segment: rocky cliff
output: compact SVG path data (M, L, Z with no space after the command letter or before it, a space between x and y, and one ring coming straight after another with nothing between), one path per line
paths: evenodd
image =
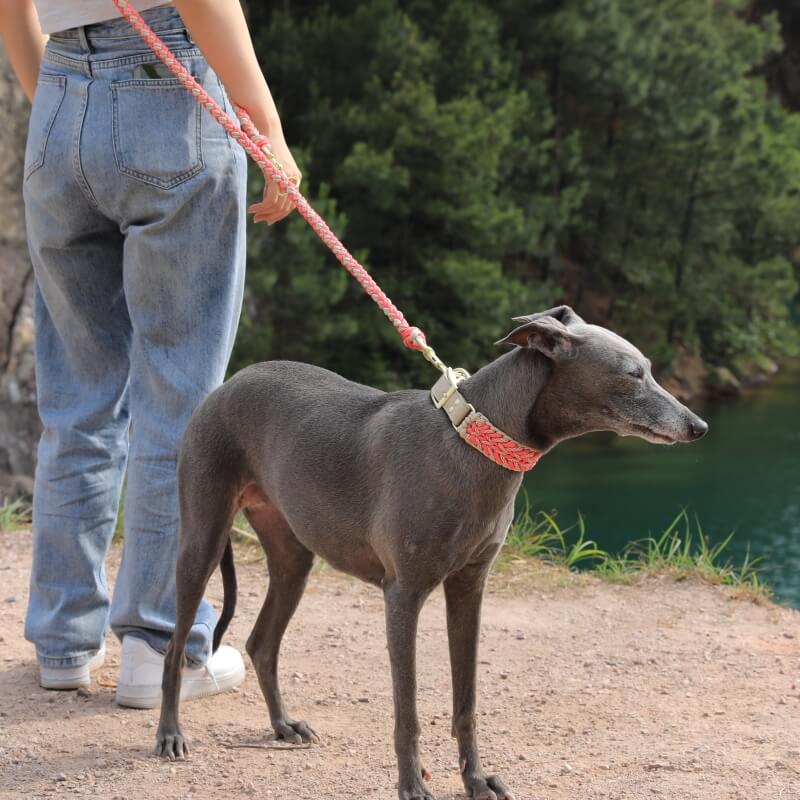
M25 240L24 217L21 189L25 138L28 114L28 103L16 82L0 42L0 504L5 496L31 493L34 465L35 445L40 430L35 407L32 300L33 296L33 277Z

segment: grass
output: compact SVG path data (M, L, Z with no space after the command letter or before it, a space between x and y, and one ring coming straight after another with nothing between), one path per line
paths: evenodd
M8 532L20 529L29 525L31 521L32 506L27 501L20 499L11 500L5 499L0 507L0 531L4 532Z
M587 534L583 518L579 516L574 525L563 529L554 515L541 511L533 513L527 505L517 516L507 538L504 560L535 559L571 570L578 568L588 569L601 578L612 582L631 583L646 575L668 574L678 580L695 577L710 583L729 586L756 600L769 600L772 595L771 589L760 580L759 559L752 559L748 553L743 562L736 565L726 553L734 533L713 545L696 518L693 522L687 511L682 511L660 535L633 541L619 554L612 554L600 548ZM0 531L7 532L27 527L31 521L31 506L26 500L4 500L0 508ZM241 513L234 523L234 541L257 542L257 538ZM121 539L124 502L122 498L114 539Z
M535 558L570 569L578 567L590 568L599 577L614 582L630 583L646 575L668 574L679 580L695 576L709 583L733 587L756 599L771 599L771 589L760 580L759 559L752 559L748 553L743 562L737 565L725 554L734 534L713 545L697 520L692 520L686 511L682 511L660 535L633 541L619 554L612 554L599 548L595 542L587 537L584 521L580 516L575 524L563 529L553 515L543 512L532 513L527 506L515 519L507 540L507 553L512 557Z

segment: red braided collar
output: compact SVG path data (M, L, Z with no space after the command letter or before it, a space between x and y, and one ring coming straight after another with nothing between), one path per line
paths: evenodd
M490 421L479 412L473 410L456 429L460 436L469 444L495 463L511 471L524 472L533 468L537 463L542 453L521 444L492 425Z
M431 395L435 406L445 412L461 438L492 461L506 469L517 472L524 472L534 468L542 453L519 443L497 428L482 414L475 409L457 390L457 379L452 370L448 370L432 388Z

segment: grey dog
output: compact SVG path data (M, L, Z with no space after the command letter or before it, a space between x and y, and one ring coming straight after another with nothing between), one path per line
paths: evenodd
M189 752L178 722L178 704L185 643L206 585L216 566L221 565L225 590L224 606L213 638L216 649L234 611L236 583L229 533L235 513L242 508L266 552L270 578L266 598L246 646L258 676L276 737L292 742L318 742L314 729L288 715L279 690L277 668L281 638L301 598L315 555L382 590L394 693L395 740L401 800L432 800L418 752L419 725L416 709L415 643L419 611L433 588L444 583L453 690L452 732L457 741L463 781L468 795L476 800L514 800L504 782L482 769L476 735L476 666L482 596L490 568L505 539L523 477L496 464L464 442L423 390L387 393L349 381L324 369L294 362L268 362L245 368L207 398L190 420L179 455L179 484L181 527L177 571L177 622L165 662L156 752L174 760ZM588 324L566 305L526 317L500 342L515 346L462 383L458 391L499 429L527 446L546 453L559 442L592 431L611 431L660 443L689 442L704 435L708 425L659 386L652 376L650 363L631 343L602 327Z

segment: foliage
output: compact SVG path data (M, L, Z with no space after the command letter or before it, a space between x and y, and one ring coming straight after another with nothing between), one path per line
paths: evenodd
M797 292L800 165L800 120L770 95L758 68L782 46L776 17L747 20L741 0L675 0L653 4L633 0L500 1L458 0L444 5L422 0L374 0L332 3L307 1L251 10L259 53L279 101L289 142L300 151L308 195L413 323L421 326L446 360L474 368L493 356L492 342L504 333L511 317L567 299L587 317L627 334L667 369L679 344L720 365L742 355L778 355L796 341L787 308ZM236 366L272 357L304 359L386 388L431 381L425 365L404 355L390 326L296 216L276 227L251 229L246 316L234 359Z

